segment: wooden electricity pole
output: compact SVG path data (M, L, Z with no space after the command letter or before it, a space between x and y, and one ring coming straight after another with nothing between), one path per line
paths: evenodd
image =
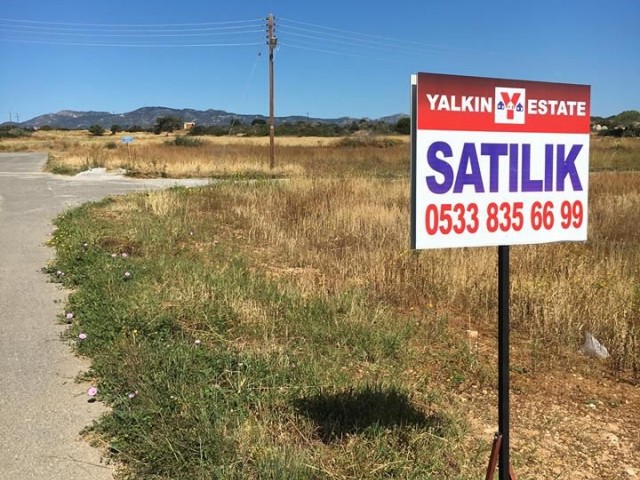
M272 14L269 14L267 20L267 43L269 47L269 95L270 117L270 126L269 130L270 138L270 169L273 169L275 165L275 148L274 105L274 50L277 44L277 39L274 33L274 18Z

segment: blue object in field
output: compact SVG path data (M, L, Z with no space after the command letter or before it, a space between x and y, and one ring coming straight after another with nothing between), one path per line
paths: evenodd
M130 136L125 136L121 138L121 142L125 144L128 144L133 142L134 140L134 138Z

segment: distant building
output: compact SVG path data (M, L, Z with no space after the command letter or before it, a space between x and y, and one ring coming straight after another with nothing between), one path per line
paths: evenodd
M193 122L184 122L183 125L183 130L189 130L195 127L195 121Z

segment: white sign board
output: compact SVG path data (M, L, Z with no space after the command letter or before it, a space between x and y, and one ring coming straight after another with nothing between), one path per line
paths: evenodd
M412 210L412 247L418 249L508 245L587 240L587 232L590 108L590 86L419 73L413 80L417 86L413 107Z

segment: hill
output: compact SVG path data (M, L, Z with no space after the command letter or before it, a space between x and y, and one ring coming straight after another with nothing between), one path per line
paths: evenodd
M627 110L615 115L607 117L591 117L591 123L594 124L606 125L610 128L612 127L614 128L618 126L626 127L631 126L635 126L640 123L640 111L634 110Z
M64 110L56 113L42 115L20 123L19 126L29 128L39 128L46 126L69 129L86 129L95 124L99 124L106 128L116 125L127 127L137 126L147 128L152 127L158 117L167 116L172 116L180 118L186 122L194 122L198 125L209 126L216 126L229 125L232 120L245 124L249 124L255 119L268 121L268 116L256 114L239 114L213 109L204 110L188 109L177 109L159 106L140 108L130 112L115 114L109 112ZM300 121L339 124L347 124L358 119L347 117L342 117L329 119L315 118L310 118L306 116L288 116L284 117L276 117L276 123L294 123ZM384 119L397 119L398 115L386 117Z
M609 117L591 117L591 122L592 130L598 131L602 135L618 137L640 137L640 111L634 110L628 110Z

